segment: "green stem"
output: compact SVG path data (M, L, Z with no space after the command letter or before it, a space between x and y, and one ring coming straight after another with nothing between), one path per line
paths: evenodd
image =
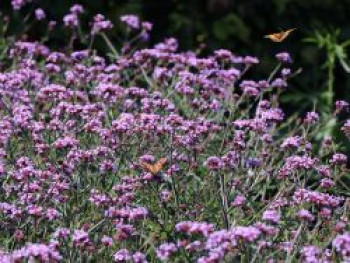
M174 175L172 169L173 161L172 157L173 153L173 131L171 134L170 155L170 164L171 178L171 182L175 198L175 201L178 208L179 206L179 200L178 193L175 180L175 172Z
M329 112L331 112L331 108L333 103L333 93L334 87L333 89L334 83L334 66L335 68L334 62L331 62L328 68L328 83L327 81L328 90L327 99L328 99L327 103L328 103ZM328 60L333 61L334 61L334 57L333 57Z
M225 176L222 172L219 177L220 185L220 193L221 205L223 216L224 224L226 229L230 228L229 227L229 225L228 212L227 214L228 209L228 205L226 192L225 185Z
M269 76L267 82L270 83L271 81L277 73L281 67L282 65L282 63L279 63L272 72Z
M291 245L291 249L288 251L286 261L284 262L289 263L291 263L293 258L295 254L296 253L292 251L294 250L295 251L294 247L302 231L304 224L305 223L301 223L301 224L298 229L296 234L292 241Z
M104 33L100 33L100 34L113 54L115 57L116 58L120 57L119 53L117 51L110 40L109 39Z

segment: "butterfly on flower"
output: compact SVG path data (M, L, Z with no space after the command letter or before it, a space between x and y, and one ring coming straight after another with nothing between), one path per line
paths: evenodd
M269 34L264 36L264 38L267 38L273 41L274 42L281 42L285 40L289 35L289 34L295 30L297 29L295 28L291 28L293 29L289 29L285 31L283 31L276 33Z
M161 171L164 165L167 161L167 158L164 157L160 159L156 162L157 163L151 164L144 162L142 162L141 165L146 171L152 173L154 175L155 175Z

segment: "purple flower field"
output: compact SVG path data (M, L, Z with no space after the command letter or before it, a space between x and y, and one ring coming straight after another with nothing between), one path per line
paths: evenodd
M329 120L316 110L303 114L286 115L280 105L280 99L289 89L288 84L298 77L297 64L286 51L275 55L275 69L264 80L253 77L260 60L252 56L240 56L222 48L203 58L192 51L179 52L177 39L169 38L152 47L144 47L153 26L133 15L123 15L117 23L123 23L128 40L119 51L108 38L108 30L115 25L99 13L91 19L90 32L82 36L90 42L84 50L53 50L39 42L18 40L8 47L8 55L0 69L0 262L193 262L204 263L227 262L350 262L350 194L348 159L340 142L323 132ZM74 5L60 23L47 21L48 27L61 26L75 33L80 31L80 16L84 14L83 6ZM339 121L338 114L348 115L349 103L337 100L332 117L338 120L335 128L350 139L350 121ZM110 48L111 54L97 54L93 47L98 38ZM32 16L39 21L47 19L44 9L36 9ZM12 0L13 6L17 11L29 1ZM154 166L162 157L165 162Z

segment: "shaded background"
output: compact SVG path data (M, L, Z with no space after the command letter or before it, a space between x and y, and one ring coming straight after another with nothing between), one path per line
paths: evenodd
M326 111L322 98L322 91L326 90L327 72L322 67L327 60L327 54L326 49L319 49L315 44L303 42L304 39L311 36L315 30L319 30L324 34L340 29L339 43L350 39L350 0L211 0L97 0L74 1L68 0L50 0L34 1L18 12L13 12L11 7L10 0L0 0L0 10L2 14L10 17L10 32L20 34L24 17L29 14L33 14L35 8L42 7L50 20L62 21L62 17L69 12L69 7L76 3L82 4L85 9L84 19L87 25L95 14L102 13L116 25L112 32L108 34L112 40L117 38L119 26L118 19L120 15L131 13L139 15L142 19L153 22L154 28L150 40L150 45L171 36L178 38L181 50L194 50L201 46L203 56L218 48L226 48L240 55L251 55L259 57L262 64L250 73L252 77L259 79L267 76L275 65L274 54L280 51L289 51L294 59L293 68L303 67L303 73L293 80L289 92L284 98L284 102L290 111L297 110L302 111L311 110L317 101L317 108L322 111ZM350 100L350 74L344 71L340 63L336 62L334 72L335 79L334 88L334 100L339 99ZM284 43L275 43L263 38L263 35L294 27L299 28ZM49 46L56 47L61 47L67 44L68 33L58 29L50 35ZM27 32L29 39L37 39L45 33L47 23L39 23L29 19L33 24Z

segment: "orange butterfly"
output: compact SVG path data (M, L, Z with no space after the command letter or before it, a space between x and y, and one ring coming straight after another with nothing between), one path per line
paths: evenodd
M281 42L287 38L292 31L296 30L296 28L293 28L291 29L277 33L275 33L269 34L264 36L264 38L268 38L274 42Z
M143 162L141 164L142 167L146 170L154 175L158 173L162 169L164 165L167 161L167 158L164 157L160 159L154 164L151 164Z

